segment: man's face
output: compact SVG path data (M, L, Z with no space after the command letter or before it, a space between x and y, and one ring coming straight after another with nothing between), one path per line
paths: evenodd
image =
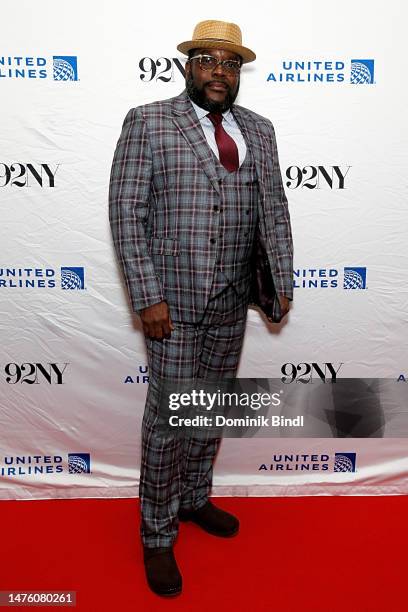
M186 88L189 96L196 104L210 112L224 112L231 107L237 96L240 82L239 73L236 75L228 73L223 66L219 65L212 70L202 70L198 60L188 60L186 64ZM192 55L210 55L220 60L241 60L240 56L232 52L219 49L196 49Z

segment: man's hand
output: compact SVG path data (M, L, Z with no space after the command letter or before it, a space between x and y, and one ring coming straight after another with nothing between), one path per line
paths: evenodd
M281 295L278 295L280 306L282 314L282 317L286 315L289 311L290 303L289 299L285 296Z
M167 302L163 301L143 309L140 314L145 335L153 339L160 340L164 338L169 338L174 327L170 317L170 314Z

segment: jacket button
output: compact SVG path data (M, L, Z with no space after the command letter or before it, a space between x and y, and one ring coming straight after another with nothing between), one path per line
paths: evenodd
M245 211L247 215L249 214L250 210L248 209Z
M211 244L215 244L216 243L216 239L215 238L211 238L210 241Z
M214 211L217 212L219 211L219 206L217 205L216 204L213 208Z

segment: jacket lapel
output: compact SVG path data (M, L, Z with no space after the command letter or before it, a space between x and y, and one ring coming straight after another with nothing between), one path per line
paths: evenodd
M213 154L207 142L199 120L190 101L185 89L181 94L173 99L172 107L173 111L173 121L181 133L192 149L205 173L218 193L220 190ZM264 185L266 178L264 173L267 166L265 146L262 136L258 132L252 120L242 107L233 105L232 111L245 139L253 154L260 187L261 200L263 200L264 192Z
M185 89L180 95L173 99L173 120L176 125L185 139L191 147L199 162L201 167L207 175L212 184L219 194L220 190L213 154L208 144L202 129L200 122L188 97Z
M254 159L260 187L261 196L263 196L265 177L264 172L266 157L265 148L262 136L257 132L256 127L251 119L242 107L233 105L232 110L233 114L238 124L246 142L247 146L249 146L254 157Z

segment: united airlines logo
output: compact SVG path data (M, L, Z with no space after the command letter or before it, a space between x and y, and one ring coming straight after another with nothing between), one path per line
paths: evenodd
M374 59L342 59L325 58L321 59L296 60L292 59L283 60L277 68L271 71L266 78L267 82L276 83L294 83L298 84L313 83L354 84L362 85L375 83L374 78Z
M0 478L5 476L8 480L11 477L20 478L24 476L41 478L42 475L49 476L49 474L64 474L68 471L69 474L78 474L91 473L91 462L89 453L68 453L67 459L68 459L67 465L62 455L54 454L41 454L37 453L34 455L8 455L0 458Z
M274 454L270 457L268 463L263 463L258 466L258 471L273 471L279 473L307 472L311 473L320 472L331 472L352 473L356 472L356 452L337 452L333 454L329 453L315 454L302 453Z
M354 268L348 267L344 267L344 273L343 288L349 290L362 289L366 289L366 267L358 267Z
M90 453L68 453L68 470L69 474L90 473Z
M84 267L61 267L61 288L64 290L82 290L85 288L84 283Z
M77 56L53 56L53 76L54 80L59 81L78 81L77 63Z
M374 60L370 59L351 59L351 73L350 82L353 84L374 84Z
M78 67L77 56L69 55L53 55L52 57L15 55L0 55L0 80L5 79L52 79L56 81L78 81Z
M0 267L0 291L4 289L54 289L59 286L62 290L85 290L85 271L83 267L64 266L60 268L60 278L58 283L58 277L59 273L56 268L24 267Z
M334 464L334 472L356 472L356 453L344 452L346 453L335 453Z
M148 364L139 365L138 369L135 374L130 374L125 377L123 381L126 384L145 384L149 383L148 368Z
M345 290L354 290L356 289L363 290L367 289L367 267L344 267L342 279L342 271L337 268L324 268L300 268L294 269L294 277L293 284L294 288L313 289L331 289L342 288Z

